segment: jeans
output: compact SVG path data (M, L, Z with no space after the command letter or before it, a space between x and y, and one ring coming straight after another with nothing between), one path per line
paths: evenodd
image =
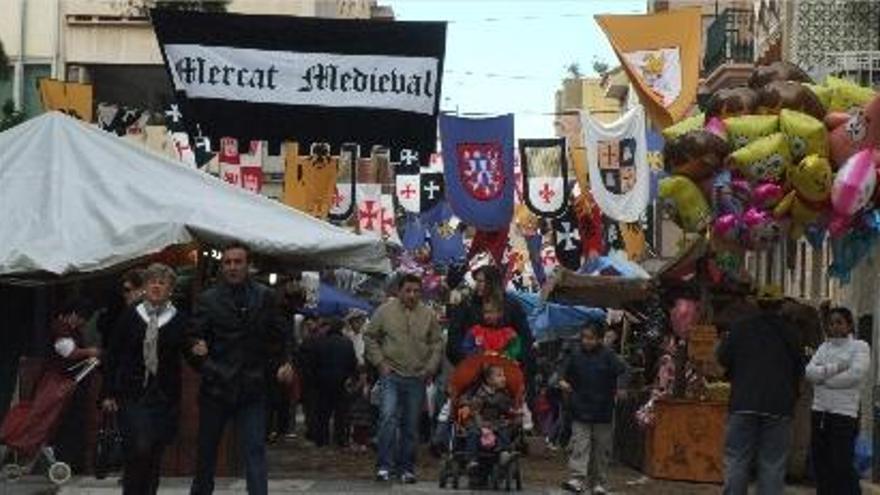
M757 495L780 495L784 492L787 457L789 447L791 418L748 413L730 413L728 420L724 456L725 477L723 491L723 495L747 495L750 471L755 456L757 456Z
M425 398L425 383L421 377L403 377L392 372L380 378L380 415L378 437L378 450L377 469L382 470L396 470L401 473L414 473L416 449L418 438L418 422Z
M855 442L859 427L857 419L842 415L812 411L812 422L811 451L815 471L818 495L861 495L859 477L854 466L854 454Z
M239 439L245 464L247 491L249 495L268 495L268 473L265 438L267 401L261 399L235 404L225 403L202 393L200 400L198 443L198 454L196 472L191 489L191 495L208 495L213 493L215 472L217 461L218 448L226 425L230 419L234 419L239 431Z

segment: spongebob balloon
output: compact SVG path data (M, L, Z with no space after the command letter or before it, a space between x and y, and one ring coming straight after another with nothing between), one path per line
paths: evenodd
M728 118L724 120L729 142L733 149L739 149L759 139L773 134L779 132L779 117L775 115L746 115Z
M787 176L787 181L792 189L774 209L774 215L778 218L791 217L791 223L789 234L792 239L799 239L804 233L806 226L815 221L824 210L828 209L832 183L832 171L830 163L826 158L815 155L810 155L788 169Z
M791 153L785 137L782 133L776 133L760 139L732 153L729 157L733 166L754 183L761 182L780 182L784 177L785 172L791 163Z
M828 134L824 123L809 115L789 109L782 109L780 113L780 129L788 141L793 161L797 162L806 156L815 154L821 157L828 157Z
M703 230L709 223L711 219L711 210L705 197L697 185L692 180L683 176L673 175L660 180L658 188L659 196L671 209L675 214L676 221L681 228L688 232L697 232Z

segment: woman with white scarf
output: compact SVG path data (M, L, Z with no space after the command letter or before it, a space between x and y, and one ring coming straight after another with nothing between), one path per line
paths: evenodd
M854 324L852 313L846 308L839 307L831 310L828 319L827 339L819 348L806 368L806 378L814 384L814 399L812 409L812 430L811 449L817 484L817 494L822 495L852 495L861 493L858 476L853 463L854 446L859 429L858 421L861 389L870 367L870 348L864 341L858 340L853 336Z
M154 263L144 271L145 292L143 301L125 311L120 317L110 342L109 351L105 353L105 369L103 409L109 413L116 413L123 437L125 454L123 482L123 493L127 495L157 493L160 475L161 459L164 448L176 435L181 389L181 359L189 350L184 334L187 320L170 301L176 278L174 271L166 265Z

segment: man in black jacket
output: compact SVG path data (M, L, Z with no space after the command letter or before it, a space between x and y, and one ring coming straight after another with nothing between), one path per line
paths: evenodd
M309 374L315 381L314 385L320 392L316 398L316 434L315 443L319 446L326 446L330 443L329 424L332 416L334 428L333 441L339 446L346 446L348 441L347 428L347 415L348 409L346 389L346 381L355 378L357 373L357 361L353 343L342 332L345 324L340 320L336 319L325 323L326 327L325 333L312 341L304 351L310 369Z
M747 495L750 468L756 455L758 476L757 491L759 495L783 494L791 420L799 386L804 373L802 346L794 328L778 312L780 300L760 299L760 310L732 323L730 332L722 339L717 351L719 363L725 368L731 383L731 393L725 447L725 476L723 494L728 495Z
M222 267L223 281L205 291L197 298L191 327L192 353L201 358L199 365L202 376L199 401L200 407L197 468L191 489L192 495L205 495L213 493L218 448L227 421L234 418L240 431L242 452L245 463L248 495L266 495L268 490L265 436L266 426L266 399L270 379L289 383L293 373L282 322L273 291L249 279L249 250L242 244L232 243L223 250Z

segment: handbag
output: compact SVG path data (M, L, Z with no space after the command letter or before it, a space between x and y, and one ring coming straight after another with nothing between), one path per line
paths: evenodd
M95 475L97 479L101 479L106 478L107 474L121 469L124 461L124 453L123 438L118 426L117 415L114 413L105 413L102 418L102 424L97 434L96 442L95 463Z

